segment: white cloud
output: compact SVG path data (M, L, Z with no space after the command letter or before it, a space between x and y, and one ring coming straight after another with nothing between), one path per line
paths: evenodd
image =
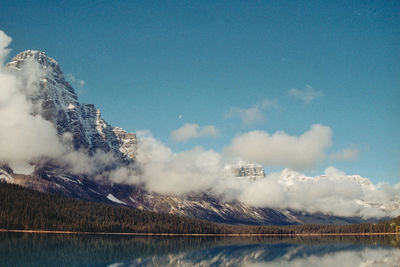
M118 170L119 174L113 173L114 177L110 177L114 182L121 181L125 183L132 184L142 183L148 190L162 193L179 194L183 194L191 192L200 192L209 190L211 188L216 188L220 182L224 179L224 166L222 158L220 154L212 150L205 150L201 147L195 147L194 149L178 153L173 153L170 148L154 138L147 132L139 132L139 141L136 162L137 166L125 166L122 171ZM136 172L137 168L140 168L140 173Z
M236 117L234 116L239 116L244 124L249 125L260 122L265 122L266 120L265 111L269 108L277 108L278 106L277 102L276 100L272 100L264 99L264 100L247 109L239 108L236 107L231 109L230 111L226 113L226 117L229 118Z
M288 91L288 94L293 97L297 98L303 101L307 104L311 103L312 100L323 95L322 91L318 91L314 89L309 85L306 85L305 89L301 90L296 88L293 88Z
M259 122L263 122L267 119L266 118L264 114L257 105L247 109L238 108L234 108L230 110L227 116L230 117L237 115L239 116L244 124L249 125Z
M358 149L354 147L349 147L351 148L342 149L344 150L332 154L329 156L331 160L338 160L349 161L357 159L359 152L359 150Z
M71 82L76 82L76 80L75 76L71 74L68 74L66 75L68 80Z
M41 107L39 104L33 104L27 100L33 97L39 92L39 87L36 82L44 73L34 61L28 61L23 71L13 71L0 66L0 138L0 162L8 163L12 167L16 173L30 174L33 170L32 163L47 157L56 157L60 155L64 152L65 148L60 142L56 130L51 122L45 120L39 115ZM6 49L11 39L2 32L0 32L0 56L2 61L7 56L9 49Z
M297 210L311 213L320 212L327 214L339 216L360 216L365 218L376 217L396 216L400 215L400 209L395 208L400 199L400 184L393 186L386 184L375 185L368 179L355 175L351 176L333 167L327 168L322 176L308 177L302 173L287 169L280 172L271 173L264 178L253 181L249 179L239 179L233 176L233 172L226 171L225 166L234 165L232 160L228 160L224 155L212 150L206 150L201 147L178 153L173 153L170 148L154 138L147 132L139 133L140 141L138 145L136 166L125 166L106 174L114 182L143 185L147 189L153 192L172 194L182 194L206 192L213 194L226 200L237 200L250 206ZM313 126L311 130L303 134L312 139L320 134L314 132L322 129L315 129L322 126ZM140 172L135 171L140 167Z
M296 169L300 169L309 168L314 166L325 157L325 150L333 144L331 139L332 133L330 128L323 125L317 124L312 126L310 130L299 136L291 136L282 131L278 131L272 135L263 131L252 131L236 137L232 141L230 145L224 151L226 155L233 157L242 159L248 162L258 163L267 166L287 166Z
M61 166L66 170L75 174L89 174L98 179L103 179L104 172L109 169L112 169L113 166L117 161L112 152L105 152L98 149L95 154L91 156L88 156L88 152L84 150L74 151L76 150L69 150L60 155L54 159ZM97 174L101 177L96 177Z
M187 123L178 129L173 131L170 136L173 141L178 142L186 142L191 139L195 138L204 137L214 137L218 136L219 132L217 128L215 126L211 125L201 127L197 124L191 123Z
M40 101L32 101L42 94L41 88L37 82L45 76L48 70L44 69L36 62L32 59L25 59L24 67L19 70L9 69L0 64L0 148L0 163L8 163L15 173L29 174L34 170L35 165L43 161L56 161L69 171L74 173L85 174L99 173L104 167L116 161L110 153L104 153L98 152L93 157L89 157L85 151L73 151L68 143L71 141L71 134L66 132L63 136L59 136L55 127L50 121L46 120L40 115L42 111ZM9 49L5 49L12 39L0 31L0 57L6 58Z
M74 75L70 74L68 74L66 75L68 80L72 83L78 86L79 86L80 90L81 88L82 90L85 85L85 81L80 79L77 79Z
M10 51L10 49L6 47L11 43L12 39L12 38L8 36L1 30L0 31L0 66L2 67L4 63L5 58L6 58Z
M393 187L386 184L381 184L375 185L368 179L357 176L349 176L333 167L328 167L323 176L312 177L308 177L301 173L291 171L286 169L280 173L273 173L269 175L264 179L257 180L244 187L238 199L242 202L252 206L263 207L268 207L298 210L311 213L320 212L327 214L339 216L358 216L366 218L375 217L396 216L400 215L400 210L392 207L399 201L398 196L400 193L400 184ZM376 203L382 203L377 206Z
M141 136L138 148L137 161L140 172L136 171L133 166L125 166L109 173L108 178L115 182L143 185L148 191L170 194L182 194L208 192L227 200L237 200L250 206L297 210L311 213L320 212L327 214L339 216L360 216L365 218L376 217L396 216L400 215L400 209L395 208L399 200L400 190L400 184L393 186L385 184L374 185L369 179L358 176L351 176L333 167L327 168L322 176L309 177L301 173L286 169L281 172L271 173L264 178L253 181L249 179L239 179L233 176L233 172L227 172L225 166L233 164L219 153L199 147L179 153L174 153L165 145L148 134Z
M79 84L80 88L83 88L85 84L85 81L83 80L79 80Z

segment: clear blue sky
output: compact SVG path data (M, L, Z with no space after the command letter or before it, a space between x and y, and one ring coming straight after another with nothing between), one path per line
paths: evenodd
M317 174L331 164L349 174L359 174L375 181L400 182L400 1L158 1L15 1L2 0L0 4L0 29L13 38L11 56L27 49L42 50L59 62L65 74L70 74L86 82L81 90L78 84L72 84L78 92L81 102L94 104L102 110L103 116L110 124L132 131L147 129L158 139L167 144L176 152L200 145L220 152L237 135L257 129L271 133L281 130L291 135L299 135L310 129L312 124L318 123L331 127L333 146L326 152L330 154L349 148L358 151L358 157L351 161L324 161L313 171ZM195 123L201 126L213 125L221 132L218 138L197 138L184 143L177 143L171 140L170 133L186 123ZM276 100L277 108L260 109L266 120L245 125L237 115L230 118L226 116L232 108L244 110L255 106L265 99ZM319 95L308 103L288 93L290 89L306 90L307 86Z

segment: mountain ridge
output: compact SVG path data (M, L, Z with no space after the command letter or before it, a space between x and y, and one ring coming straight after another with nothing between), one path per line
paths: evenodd
M61 135L68 133L72 134L74 149L86 148L93 154L97 148L106 152L111 151L119 158L129 161L133 159L136 145L136 135L133 133L128 133L118 127L113 127L106 122L101 116L101 112L92 104L82 104L78 101L78 97L70 84L65 80L64 75L58 62L44 53L36 50L27 50L16 55L6 67L21 71L29 60L33 60L39 64L40 68L45 74L40 80L41 91L39 97L42 101L41 107L42 111L41 115L47 120L52 122L56 127L58 134Z
M149 192L139 185L119 184L103 180L88 173L75 174L52 160L37 163L34 171L31 175L14 174L11 168L5 165L1 168L0 179L45 192L55 193L69 197L86 200L129 206L145 210L175 214L217 222L237 224L300 224L305 222L318 223L332 223L343 224L365 221L361 218L337 216L319 213L312 214L288 209L264 208L253 207L236 201L224 201L211 194L205 193L197 193L182 195L172 195ZM111 153L116 159L118 164L124 165L134 163L137 153L138 140L135 133L129 133L118 127L114 127L107 123L101 116L101 112L92 104L81 104L73 88L66 80L59 64L43 52L32 50L28 50L18 54L5 66L16 71L21 71L26 68L31 60L39 64L39 68L44 74L36 82L39 87L39 91L35 98L29 100L41 105L39 115L54 125L61 139L71 139L73 151L82 151L90 156L96 156L97 152ZM254 165L238 170L239 176L261 179L265 176L264 170L258 166ZM136 171L140 172L140 166L134 165ZM104 165L105 169L114 167Z

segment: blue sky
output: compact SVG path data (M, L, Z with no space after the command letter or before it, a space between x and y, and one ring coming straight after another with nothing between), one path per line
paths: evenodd
M13 38L11 57L26 49L42 50L59 62L65 73L85 82L83 87L71 81L82 102L95 104L109 123L129 131L148 130L157 138L177 152L189 149L199 145L219 152L229 145L234 137L255 130L273 133L283 131L289 135L298 136L309 130L313 124L323 124L333 131L332 146L326 149L326 159L305 172L318 174L331 164L349 174L359 174L374 181L400 182L400 104L400 1L159 1L57 1L5 1L0 1L0 29ZM211 125L220 132L218 136L193 138L185 142L176 142L170 137L170 133L186 123L195 123L201 127ZM332 154L342 152L345 148L355 153L350 160L334 160ZM244 123L239 115L252 108L253 119ZM268 172L285 166L266 166ZM307 91L312 100L303 99ZM270 105L263 106L266 100Z

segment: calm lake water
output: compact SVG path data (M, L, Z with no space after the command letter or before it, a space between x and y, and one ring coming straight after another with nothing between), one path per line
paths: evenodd
M399 237L335 237L313 238L309 237L297 238L238 238L216 237L155 237L100 235L31 234L18 233L0 233L0 266L132 266L353 266L400 266L400 242Z

